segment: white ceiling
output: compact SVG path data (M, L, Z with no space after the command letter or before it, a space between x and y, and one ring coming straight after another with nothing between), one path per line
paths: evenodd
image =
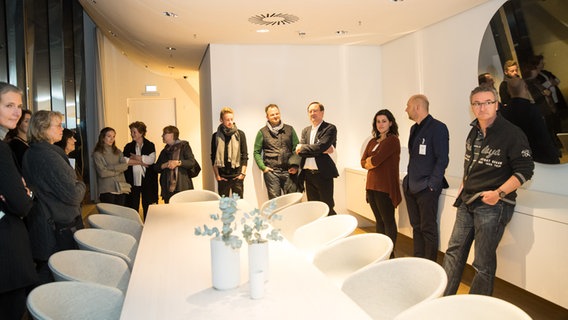
M208 44L359 45L379 45L445 19L491 0L302 0L170 0L166 1L152 0L79 0L85 10L97 25L126 56L154 72L174 77L181 77L188 72L197 70ZM263 26L249 22L250 17L270 14L285 14L299 17L295 23ZM178 17L167 17L164 12L174 12ZM258 33L258 29L266 29L270 32ZM172 46L176 50L167 50ZM271 20L278 21L279 17Z

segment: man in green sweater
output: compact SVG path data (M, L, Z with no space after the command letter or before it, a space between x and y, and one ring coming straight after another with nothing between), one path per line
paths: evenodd
M259 130L256 137L254 147L254 158L259 168L264 174L264 178L267 189L269 200L287 193L300 191L297 184L292 181L295 176L297 176L300 157L293 152L299 140L293 127L282 122L281 120L279 107L274 104L270 104L265 109L267 121L266 125Z

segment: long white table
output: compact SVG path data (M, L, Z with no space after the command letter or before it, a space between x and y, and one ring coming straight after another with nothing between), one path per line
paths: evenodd
M247 244L241 248L241 285L235 289L224 291L212 289L210 259L210 238L206 236L194 236L194 228L205 223L209 226L220 224L220 221L212 221L208 215L219 212L218 201L206 202L154 205L150 206L138 250L122 312L121 319L291 319L371 319L364 311L309 262L288 242L270 242L269 257L269 278L266 284L264 298L257 300L250 299L248 279ZM240 201L239 206L248 210L246 202Z

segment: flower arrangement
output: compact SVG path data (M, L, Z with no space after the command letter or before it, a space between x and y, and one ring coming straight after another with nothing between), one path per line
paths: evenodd
M249 245L255 243L262 243L269 240L280 241L284 238L280 234L280 229L270 229L269 224L270 221L282 219L280 215L275 214L271 214L275 206L274 200L262 214L257 208L249 213L245 213L241 221L243 228L242 235Z
M200 226L195 228L195 235L212 236L219 237L220 234L225 244L234 249L240 248L242 244L242 240L237 236L232 234L237 226L235 221L236 219L237 205L238 195L234 194L232 198L224 197L221 198L219 204L219 209L221 210L221 214L217 213L210 215L211 219L216 221L221 220L222 224L221 232L217 227L210 228L206 225L203 226L203 231Z
M221 220L222 224L221 230L216 227L211 228L203 224L203 229L199 226L195 228L195 235L212 236L219 237L219 235L226 245L234 249L239 249L242 245L243 241L239 236L234 234L238 226L236 219L238 195L233 194L233 197L221 197L219 204L220 213L210 214L211 219L215 221ZM281 218L280 216L271 213L275 205L273 202L263 214L257 209L244 214L240 221L243 227L242 236L248 244L261 243L270 240L278 241L283 239L279 229L270 229L269 222Z

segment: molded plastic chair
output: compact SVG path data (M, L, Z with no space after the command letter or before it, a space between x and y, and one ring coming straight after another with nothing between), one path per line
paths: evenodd
M294 193L285 194L280 196L266 201L261 205L259 209L261 213L265 213L265 211L271 207L272 203L274 203L274 205L270 214L274 214L291 205L301 202L303 195L303 193L296 192Z
M212 191L206 190L185 190L175 194L170 198L169 203L197 202L198 201L212 201L219 200L221 197L216 193Z
M128 265L130 270L132 270L137 250L137 244L136 239L130 235L110 230L98 229L88 228L90 229L81 229L74 233L74 238L81 250L86 250L95 251L112 255L122 258Z
M329 212L329 207L324 202L316 201L308 201L291 205L279 211L278 214L282 218L279 220L275 220L271 221L273 228L279 229L282 236L289 240L293 239L294 231L301 226L326 216Z
M403 311L419 303L442 296L447 284L447 276L443 268L435 262L423 258L408 257L404 258L397 258L379 262L364 268L354 273L345 280L342 289L353 300L374 319L392 319Z
M111 230L128 234L134 237L138 242L140 239L143 227L140 224L129 219L116 216L101 214L92 214L87 217L89 223L93 228Z
M499 320L503 319L512 320L530 320L531 318L527 313L515 305L503 300L494 297L488 296L469 294L462 294L460 295L453 295L427 301L414 306L399 314L395 319L400 320L412 320L416 319L433 320L451 320L455 319L466 320L476 320L480 319L489 320Z
M42 285L32 290L27 299L27 306L30 313L33 318L43 320L45 319L70 320L80 319L85 320L96 320L103 319L108 320L119 319L124 299L123 293L118 289L94 283L79 282L71 281L65 281L63 282L53 282Z
M118 257L111 255L92 251L80 250L67 250L58 252L50 256L48 263L56 281L76 281L96 283L109 286L114 287L126 293L130 277L130 272L128 266L124 260Z
M131 208L114 204L106 203L96 203L96 207L100 214L106 214L116 216L118 216L136 221L141 225L143 225L140 215L137 211Z
M308 256L308 258L312 259L315 252L316 252L325 246L335 241L349 236L357 227L357 219L351 215L345 214L341 214L324 217L302 226L295 231L291 242Z
M335 283L340 287L346 278L356 271L368 265L388 259L393 249L393 244L391 239L387 236L383 234L373 233L366 233L349 236L343 239L338 240L324 247L315 253L313 263L318 268Z

